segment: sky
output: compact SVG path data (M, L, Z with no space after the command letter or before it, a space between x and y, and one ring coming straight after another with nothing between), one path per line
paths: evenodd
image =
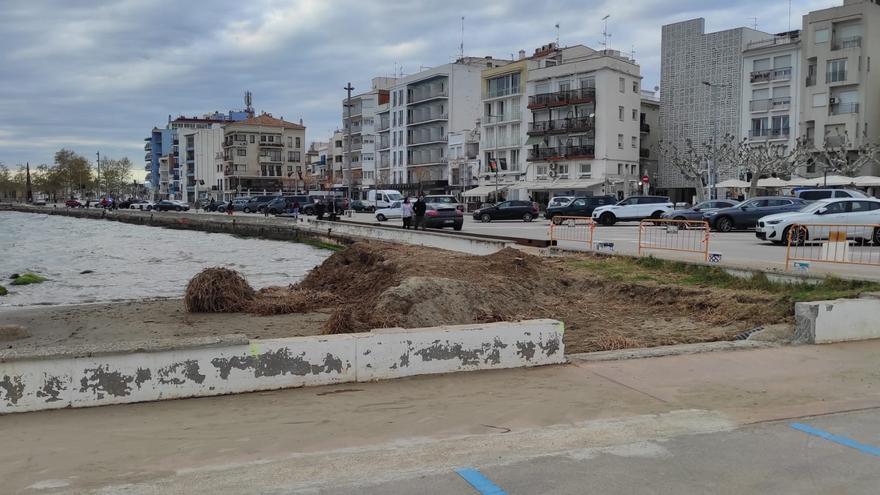
M416 73L421 68L451 62L458 56L464 15L464 53L469 56L509 58L523 48L529 54L558 36L561 46L581 44L601 49L604 14L608 16L609 47L634 54L643 74L643 89L659 85L661 25L699 17L705 17L707 32L756 24L761 31L780 32L789 29L789 2L785 0L516 0L505 1L435 0L1 0L0 23L4 49L0 51L0 161L7 165L51 163L55 151L67 147L94 161L96 151L110 158L130 157L142 175L144 138L154 126L164 127L169 116L194 115L242 108L244 91L253 91L254 108L297 123L301 117L307 127L307 141L324 140L341 124L343 88L350 81L357 92L369 89L371 77ZM798 28L804 13L841 4L843 0L791 0L791 26Z

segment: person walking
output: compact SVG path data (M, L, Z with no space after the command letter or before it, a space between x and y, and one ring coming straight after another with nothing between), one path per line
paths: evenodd
M403 225L403 229L409 229L411 225L413 214L413 208L408 197L404 199L404 201L401 206L401 210Z
M232 199L231 198L228 204L227 203L226 209L227 215L232 216L233 216L234 208L234 203Z
M298 201L294 200L292 207L292 215L293 213L294 220L298 220L299 215L300 205Z
M417 200L413 205L414 223L414 229L418 230L420 228L425 231L425 216L427 207L424 200L424 196L420 194Z

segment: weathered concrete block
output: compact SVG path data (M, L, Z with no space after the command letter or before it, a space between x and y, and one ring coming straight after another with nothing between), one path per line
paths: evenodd
M542 319L528 321L431 327L416 329L380 329L361 336L357 342L357 381L368 381L416 375L488 369L537 366L564 363L563 323L555 320Z
M872 298L862 298L858 299L842 299L827 301L804 302L795 304L795 342L816 344L880 338L880 299Z

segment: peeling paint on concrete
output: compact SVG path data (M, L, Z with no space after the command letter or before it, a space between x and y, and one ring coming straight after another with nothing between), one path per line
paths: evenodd
M407 352L401 355L400 358L400 365L401 367L405 367L409 366L410 360L410 354L408 350Z
M531 361L534 356L536 350L536 346L534 342L529 341L525 342L517 341L515 344L517 348L517 354L521 357L527 361Z
M558 352L560 348L560 341L558 337L552 337L545 342L547 343L539 342L538 345L546 356L551 356Z
M44 374L44 383L40 390L36 390L36 396L42 398L46 398L45 403L53 402L61 400L60 395L62 391L66 388L65 383L67 381L66 376L64 381L62 381L62 377L47 375L49 374Z
M333 372L342 373L343 369L342 359L326 353L323 364L313 364L303 358L305 352L294 357L288 348L282 348L254 356L235 356L228 358L215 358L210 361L220 372L221 379L228 379L231 369L253 370L255 377L269 377L289 374L298 376L313 375Z
M0 394L0 400L6 400L9 405L15 405L23 397L25 386L20 376L15 376L11 377L7 375L4 375L3 380L0 380L0 389L5 390L5 394Z
M433 341L431 345L414 351L413 354L420 356L423 362L438 360L449 360L456 359L460 360L462 365L469 366L478 365L481 358L485 356L484 363L498 364L501 358L500 351L508 346L496 337L492 343L482 343L479 348L465 349L463 345L459 343L451 344L447 341L444 345L438 340ZM405 355L407 358L407 365L409 365L409 351Z
M140 390L142 385L151 379L151 369L138 368L136 372L135 383Z
M131 384L134 380L134 376L126 375L118 371L109 371L109 364L91 369L85 369L83 378L80 381L80 392L85 392L90 389L96 394L98 399L102 399L105 393L117 397L122 397L130 395L131 389Z
M160 384L165 384L182 385L188 380L195 382L197 384L202 384L206 377L200 373L199 364L197 360L186 360L181 362L177 362L161 368L157 372L158 380Z

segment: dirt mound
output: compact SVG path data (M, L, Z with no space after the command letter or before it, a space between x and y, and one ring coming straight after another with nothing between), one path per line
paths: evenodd
M259 315L273 315L308 312L320 308L331 306L340 302L337 296L329 292L304 289L293 287L270 287L259 290L254 299L246 305L245 311Z
M184 300L187 312L237 312L245 309L255 295L254 289L249 285L244 277L236 271L220 267L213 267L204 270L192 278L186 288Z
M343 300L353 300L362 298L366 295L380 293L387 288L397 284L401 278L399 274L399 269L392 260L383 255L383 250L367 243L356 243L343 251L335 253L319 266L309 272L307 276L297 287L311 290L331 293Z

